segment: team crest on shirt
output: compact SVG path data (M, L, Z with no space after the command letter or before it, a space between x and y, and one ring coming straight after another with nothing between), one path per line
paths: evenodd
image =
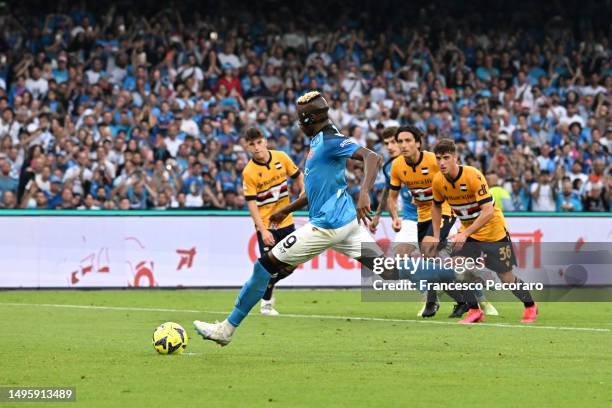
M276 169L280 169L279 170L282 168L282 164L280 162L276 162L275 165Z
M465 184L460 184L459 189L460 187L460 191L468 192L467 191L467 185Z
M262 177L262 173L260 171L258 174L259 177Z
M423 175L427 175L429 174L429 170L428 167L423 167L422 166L421 171Z

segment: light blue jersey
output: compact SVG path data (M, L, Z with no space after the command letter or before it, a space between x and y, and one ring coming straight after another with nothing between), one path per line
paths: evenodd
M337 229L356 219L356 212L352 197L346 192L347 184L345 175L346 167L346 161L361 147L345 136L332 124L324 128L311 139L310 150L305 166L305 188L308 199L310 223L315 226L327 229Z
M406 220L417 221L417 210L416 205L412 204L412 196L409 190L406 186L402 184L400 191L400 195L403 203L402 210L402 219ZM390 184L390 172L392 163L395 158L391 158L384 164L383 168L383 172L385 179L386 185L389 186Z

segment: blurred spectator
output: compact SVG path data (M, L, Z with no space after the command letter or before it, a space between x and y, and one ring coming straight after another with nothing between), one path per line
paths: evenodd
M577 211L576 198L583 203L583 211L604 211L610 208L610 159L612 74L609 23L598 2L586 0L577 5L565 1L542 5L520 0L497 5L494 12L484 0L468 3L386 1L354 7L327 2L324 17L317 2L306 4L267 2L251 7L232 0L205 5L189 0L149 13L149 5L59 2L34 9L27 2L15 3L0 25L0 197L5 208L151 209L244 209L240 172L247 160L241 131L255 125L269 138L269 146L286 152L303 168L310 141L296 127L295 99L312 88L322 91L331 106L329 114L341 131L360 145L379 150L382 128L413 123L425 132L423 147L430 149L440 137L454 138L463 163L479 167L491 181L491 188L504 211L555 211L559 197ZM349 192L355 193L364 174L360 164L348 163ZM381 184L371 194L376 202Z
M548 170L542 170L539 177L538 182L531 185L530 189L532 200L532 210L540 212L552 212L556 210L555 199L556 201L556 194L554 185L551 183L551 179Z
M496 207L503 211L507 211L513 208L511 201L511 197L509 193L502 187L498 185L498 176L494 173L490 173L485 176L488 185Z
M557 194L556 205L556 212L571 212L582 211L582 203L578 194L573 190L571 180L564 180L562 187L562 191Z

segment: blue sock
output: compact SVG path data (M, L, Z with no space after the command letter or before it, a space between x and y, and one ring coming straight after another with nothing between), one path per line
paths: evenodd
M249 280L243 286L238 296L234 307L227 319L234 327L239 326L241 322L248 314L254 305L260 300L261 300L266 290L271 275L258 260L254 263L253 273Z

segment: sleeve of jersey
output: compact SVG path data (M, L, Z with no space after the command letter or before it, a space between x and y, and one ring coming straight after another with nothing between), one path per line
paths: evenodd
M397 166L394 161L391 165L390 174L390 176L388 180L388 185L390 189L395 190L400 190L401 186L401 181L399 177L399 173L398 166Z
M361 146L359 145L349 138L339 136L328 139L329 144L328 149L329 155L334 158L350 158Z
M477 171L470 175L469 181L470 189L475 192L476 199L479 205L482 205L489 202L493 202L493 198L490 193L489 188L486 181L484 177L481 173Z
M441 173L437 173L432 182L432 190L433 200L435 204L442 205L445 200L444 196L443 195L443 185L442 181L440 177Z
M383 171L383 175L385 179L385 183L387 186L390 185L390 170L392 163L391 161L384 164L382 171Z
M245 199L245 200L249 201L251 200L255 200L257 197L256 187L252 180L246 172L243 172L243 188Z
M299 168L295 165L291 158L286 154L283 153L285 167L288 175L292 178L295 178L299 176L300 172Z

